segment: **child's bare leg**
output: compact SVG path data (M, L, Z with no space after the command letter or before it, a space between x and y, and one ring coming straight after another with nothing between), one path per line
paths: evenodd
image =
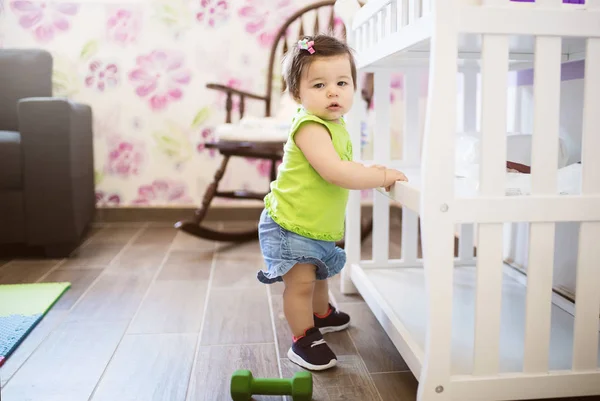
M325 315L329 310L329 301L328 280L317 280L314 285L313 298L313 312L319 315Z
M285 287L283 297L284 309L284 313L291 330L294 337L298 337L303 336L306 330L314 326L313 311L313 292L316 278L315 273L315 266L310 264L296 264L290 271L283 276Z

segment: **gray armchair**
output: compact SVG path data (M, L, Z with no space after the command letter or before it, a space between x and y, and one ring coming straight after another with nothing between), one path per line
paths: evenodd
M14 244L43 247L49 257L67 256L79 243L93 217L95 208L93 154L92 112L89 106L75 103L66 99L52 98L52 57L48 51L29 49L0 49L0 244Z

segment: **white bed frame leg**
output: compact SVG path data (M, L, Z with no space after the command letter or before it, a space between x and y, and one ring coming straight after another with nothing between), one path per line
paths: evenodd
M345 294L356 294L359 292L352 282L351 273L352 264L360 263L361 255L361 196L360 191L350 191L346 212L345 245L346 256L347 258L345 267L341 273L340 293ZM354 95L354 101L352 109L347 118L347 127L352 141L353 151L353 159L357 161L361 160L362 156L361 147L361 122L365 115L366 105L361 95L361 91L357 89ZM359 73L357 79L357 88L361 88L363 79Z
M481 185L480 194L487 196L503 196L506 177L505 166L506 162L507 92L506 84L508 76L508 37L504 35L483 35L482 50L482 103L481 168L480 177ZM500 353L499 349L501 325L501 311L503 272L503 223L485 223L478 226L478 241L479 251L477 261L477 271L475 313L474 360L473 375L496 375L499 370Z
M432 18L443 18L444 23L438 23L431 39L431 51L434 62L430 63L426 122L422 156L423 160L422 180L421 219L426 290L428 302L427 309L427 336L425 342L425 352L417 396L417 401L446 401L451 399L450 382L451 369L452 313L453 286L454 258L454 223L452 217L451 201L454 191L454 159L456 116L457 37L457 28L456 9L453 1L443 0L435 0ZM429 170L427 166L436 166Z

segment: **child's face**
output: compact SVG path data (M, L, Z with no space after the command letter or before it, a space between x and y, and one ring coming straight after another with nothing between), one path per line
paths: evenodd
M342 55L325 58L317 57L302 73L299 88L299 101L307 111L325 120L336 121L350 110L353 102L354 88L352 80L351 66L348 55Z

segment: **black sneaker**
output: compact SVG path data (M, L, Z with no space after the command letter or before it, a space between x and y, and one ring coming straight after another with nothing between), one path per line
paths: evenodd
M335 366L337 362L337 357L329 347L318 329L315 327L309 329L305 332L305 336L297 340L288 351L287 356L293 362L309 370L324 370Z
M348 327L350 323L350 319L349 315L343 312L338 311L333 305L329 304L330 310L327 316L323 318L319 317L315 313L314 318L314 325L319 329L322 334L344 330Z

